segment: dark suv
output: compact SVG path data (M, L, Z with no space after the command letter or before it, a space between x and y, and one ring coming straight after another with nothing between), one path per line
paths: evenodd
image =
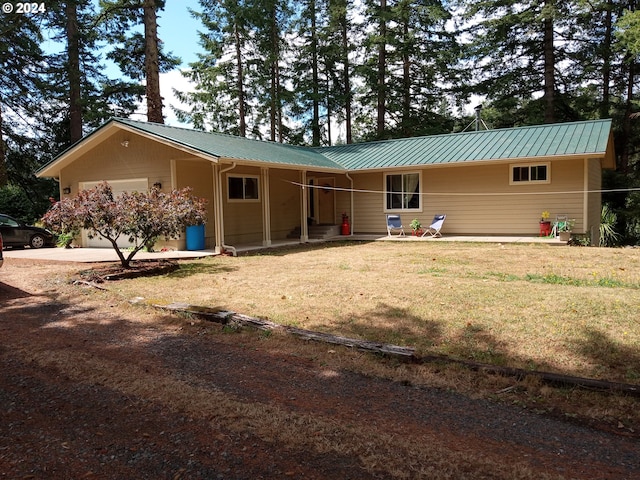
M1 233L0 234L0 267L2 266L3 262L3 256L2 252L3 248L3 241Z

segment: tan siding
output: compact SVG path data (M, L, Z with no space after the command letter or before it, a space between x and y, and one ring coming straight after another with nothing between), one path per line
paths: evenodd
M354 196L355 207L352 222L352 228L355 233L375 233L386 232L386 222L384 213L384 205L383 200L385 196L381 193L368 193L363 191L381 192L382 186L382 173L369 173L365 174L357 174L352 175L356 192Z
M213 248L215 243L213 200L213 171L211 162L205 161L185 161L178 161L176 165L176 187L180 189L191 186L193 195L207 199L207 223L205 224L206 248Z
M262 205L261 201L256 202L228 201L228 176L235 176L249 175L260 177L260 168L240 166L223 174L222 182L223 190L223 202L225 243L230 244L241 244L261 242L263 238L262 217ZM260 188L259 194L261 200L264 193Z
M94 148L87 154L61 171L61 188L71 186L71 194L77 193L79 182L109 180L121 180L135 178L147 178L150 185L156 182L161 182L165 190L170 189L171 183L171 175L170 160L178 155L184 157L183 153L162 144L124 132L120 132ZM124 147L121 142L129 140L128 147Z
M342 224L342 214L346 213L349 217L350 224L352 222L351 203L351 195L348 190L351 188L351 183L345 175L336 175L335 179L336 181L335 185L338 190L336 192L336 212L334 223L337 224Z
M585 232L591 234L592 245L598 245L599 241L599 231L601 216L602 200L600 191L602 187L602 176L601 161L598 159L590 159L588 162L588 188L589 192L588 197L588 219Z
M291 182L300 182L300 176L299 172L291 170L274 170L269 172L270 184L271 229L271 236L273 240L285 239L296 227L300 227L301 219L300 209L302 204L300 198L301 192L300 187Z
M413 218L418 218L423 225L429 225L435 214L443 213L448 215L442 232L452 234L489 234L536 235L539 231L538 223L542 211L548 210L553 218L560 213L576 219L576 232L583 228L583 197L581 193L583 186L583 160L551 162L551 183L540 185L509 185L509 165L468 166L462 167L423 169L422 174L423 207L422 212L408 212L401 215L406 228ZM384 174L380 173L354 174L357 189L373 190L379 193L356 193L356 213L354 221L354 231L365 233L385 233L383 182ZM538 194L538 192L562 192L555 194Z

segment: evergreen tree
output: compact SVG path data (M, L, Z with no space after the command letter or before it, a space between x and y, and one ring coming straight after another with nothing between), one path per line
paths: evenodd
M289 138L290 132L290 126L285 123L285 109L293 100L293 95L286 86L290 80L290 72L285 58L287 54L287 41L290 35L291 19L291 11L288 0L256 0L248 11L250 15L249 19L252 26L256 41L256 46L259 59L252 65L255 70L256 86L256 109L259 120L266 120L269 128L269 140L283 142Z
M317 146L321 144L322 137L320 116L321 104L325 110L329 107L322 100L326 102L328 81L326 71L321 73L321 45L320 32L323 25L318 25L319 20L323 18L326 7L321 0L304 0L297 5L301 15L296 23L296 31L297 37L295 42L298 46L294 60L293 69L295 73L293 77L293 86L297 101L293 110L295 115L303 120L302 131L311 131L311 146Z
M101 16L106 36L117 46L106 56L117 64L125 75L134 80L145 80L145 92L147 107L147 121L157 123L164 123L162 98L160 93L159 74L173 69L180 64L180 59L168 53L164 53L161 49L157 31L157 12L164 8L165 0L99 0L102 11ZM131 29L138 24L144 25L144 35L136 32L131 33Z
M421 1L397 0L392 3L386 0L374 1L370 0L367 4L367 20L364 25L367 35L364 42L365 52L364 62L358 69L364 83L364 94L360 97L365 110L359 121L366 122L366 116L375 110L376 124L369 131L368 138L382 138L417 135L450 131L451 125L441 116L436 113L440 106L440 101L446 94L445 86L452 81L457 50L453 34L446 31L445 24L452 16L438 0L425 0Z
M249 20L250 16L248 8L244 3L233 0L200 0L201 12L191 12L194 17L200 20L206 31L199 33L201 45L206 53L198 54L198 61L191 64L189 69L181 73L195 83L195 90L191 92L177 92L177 99L190 106L190 111L175 109L179 120L192 122L196 128L207 129L207 127L220 132L238 135L245 137L249 131L254 132L259 130L254 118L254 111L249 101L252 96L252 87L250 78L255 68L247 68L252 64L256 64L258 59L255 55L256 49Z
M350 14L352 7L351 0L328 0L328 21L324 31L324 51L323 56L327 79L327 90L326 94L327 112L327 131L328 143L332 145L331 124L331 118L335 114L339 120L343 118L345 127L345 142L350 145L353 141L352 117L353 107L352 76L354 69L349 57L355 49L355 42L349 37L352 35Z
M460 3L464 10L464 18L470 26L464 32L472 37L467 52L468 63L474 72L475 80L469 89L470 93L487 96L496 108L509 110L515 107L524 111L520 119L521 123L536 123L568 120L563 97L557 86L566 84L557 80L560 65L570 60L566 49L570 46L569 40L562 41L561 35L571 37L572 19L569 12L573 6L570 2L557 2L553 0L525 0L518 2L507 0L473 0Z
M0 186L6 185L9 179L9 169L8 165L10 152L15 151L26 137L21 133L29 129L29 119L38 117L37 107L44 84L41 73L44 62L44 55L41 49L42 36L37 16L10 13L3 15L3 22L0 26Z

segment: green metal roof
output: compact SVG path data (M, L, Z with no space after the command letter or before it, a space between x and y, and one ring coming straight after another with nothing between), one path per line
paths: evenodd
M103 128L114 123L195 151L211 157L220 157L286 167L345 171L398 168L426 165L440 165L471 162L544 158L559 156L588 155L605 155L610 137L611 120L599 120L458 133L314 148L288 145L153 123L117 118L111 120L78 143L89 139ZM54 172L54 167L66 160L66 154L76 148L76 144L50 162L39 171L37 175Z
M126 125L135 129L176 143L214 157L224 157L234 159L304 167L305 166L318 168L343 169L343 167L315 150L309 148L265 141L255 140L225 134L205 132L191 129L169 126L161 124L144 122L117 118L115 122Z
M350 171L370 169L483 161L592 154L604 154L607 149L611 127L611 120L589 121L458 133L373 142L320 148L315 149Z

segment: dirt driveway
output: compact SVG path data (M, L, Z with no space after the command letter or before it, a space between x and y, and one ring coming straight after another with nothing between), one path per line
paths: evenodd
M487 479L548 478L623 479L640 478L640 446L638 439L609 433L512 407L438 390L358 375L325 361L328 347L311 344L292 351L286 349L288 340L251 332L225 333L217 325L157 313L106 293L67 284L66 278L78 265L9 259L0 273L0 478L65 479L273 479L288 478L327 479L418 478Z

